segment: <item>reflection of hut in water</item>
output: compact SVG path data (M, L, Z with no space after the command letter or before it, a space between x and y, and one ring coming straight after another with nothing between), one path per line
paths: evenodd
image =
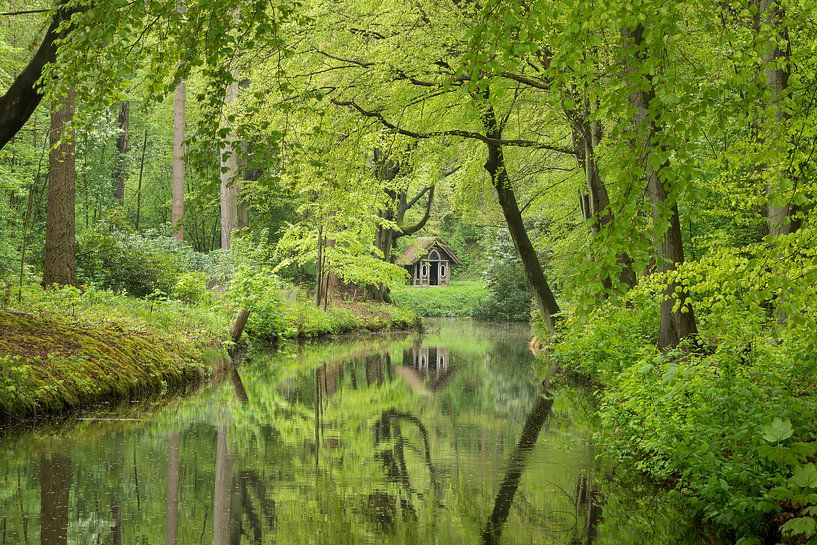
M409 349L405 349L403 355L403 366L413 369L420 377L424 379L428 387L432 391L437 391L443 389L454 375L454 370L449 367L449 362L450 356L448 348L442 347L426 346L416 345Z

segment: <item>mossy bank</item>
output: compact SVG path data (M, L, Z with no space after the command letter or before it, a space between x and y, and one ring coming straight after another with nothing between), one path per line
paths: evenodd
M227 355L216 349L197 352L182 343L175 343L148 333L127 332L117 327L84 327L45 317L14 312L0 312L0 421L61 412L109 399L126 399L163 391L174 390L209 377L211 367Z
M46 290L33 288L25 294L23 306L0 311L0 423L65 412L109 400L125 400L166 392L178 392L186 386L208 380L213 373L229 368L228 346L229 327L238 309L217 300L204 304L186 304L172 300L146 300L90 288L81 292L73 288ZM278 303L272 312L266 314L260 310L251 314L246 333L247 341L264 349L270 340L309 339L360 331L406 330L416 326L419 320L414 312L392 306L372 303L339 303L325 310L317 308L299 298Z

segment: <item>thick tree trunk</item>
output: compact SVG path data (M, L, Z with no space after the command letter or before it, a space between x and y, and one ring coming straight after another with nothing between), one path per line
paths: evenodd
M184 227L183 223L184 211L185 171L185 151L184 144L186 125L185 119L186 113L186 83L182 80L176 88L174 100L173 135L172 180L172 204L171 217L172 237L180 242L184 240Z
M221 176L220 203L221 225L221 249L229 249L233 233L239 226L238 195L238 178L239 170L237 153L233 146L235 136L229 136L225 147L221 148L220 154ZM228 87L224 105L229 105L234 101L237 94L237 84L233 83Z
M128 175L129 129L129 102L123 101L120 105L118 116L118 121L120 132L116 145L117 153L116 164L114 172L114 196L117 202L120 206L124 206L125 189L125 185Z
M250 311L246 309L241 309L235 319L230 330L230 336L231 340L235 345L239 341L242 335L249 317Z
M219 424L217 435L215 469L215 480L213 502L213 545L230 545L230 515L232 475L232 464L228 449L227 434L227 424Z
M653 219L655 226L668 221L669 225L664 233L655 232L657 250L658 272L670 272L684 262L684 254L681 229L677 203L670 199L660 171L669 167L666 163L660 168L651 168L650 154L655 144L655 138L658 129L650 113L650 104L655 97L651 76L645 76L646 85L633 92L630 97L630 103L634 113L634 122L638 135L637 147L645 153L638 163L644 165L644 175L650 200ZM677 282L669 282L665 291L666 298L660 305L660 321L658 343L659 348L669 348L677 345L681 339L697 333L696 319L690 302ZM634 30L623 30L623 36L628 46L634 49L633 63L642 63L643 29L640 25ZM675 312L676 294L680 298L681 308Z
M48 190L43 283L46 287L51 286L78 285L76 274L75 210L75 190L76 176L74 151L75 145L73 135L65 135L66 126L74 116L74 91L69 91L61 104L55 106L51 116L50 141L52 147L49 154Z

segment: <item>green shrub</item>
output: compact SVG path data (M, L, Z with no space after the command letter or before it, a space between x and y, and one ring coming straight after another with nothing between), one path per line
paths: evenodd
M245 329L246 334L253 339L261 341L271 341L284 335L288 327L284 314L280 293L283 285L269 267L250 267L246 266L240 268L234 273L226 296L234 305L250 311L250 316Z
M614 379L620 372L643 358L657 354L654 341L658 327L658 309L653 292L644 285L627 294L623 301L606 301L588 315L577 315L569 312L559 342L555 344L550 357L561 367L602 384Z
M201 272L189 272L182 274L178 277L171 293L172 298L188 304L205 304L211 301L213 297L206 284L207 276Z
M141 234L107 230L103 227L85 232L79 237L78 243L77 264L78 278L82 284L92 284L100 288L121 292L125 292L142 298L158 289L166 294L171 292L176 282L176 278L186 269L186 263L182 256L183 251L175 241L168 242L169 237L149 237Z
M473 311L473 317L481 320L492 321L529 321L531 311L531 291L520 260L507 230L500 230L494 243L487 253L488 265L485 275L486 286L489 293L488 297L482 299Z

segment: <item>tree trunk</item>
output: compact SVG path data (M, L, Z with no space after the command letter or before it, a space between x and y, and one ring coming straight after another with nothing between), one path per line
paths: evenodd
M230 329L230 336L231 340L235 345L239 341L242 335L249 317L250 311L246 309L241 309L236 317L236 318Z
M144 134L140 165L137 188L137 200L135 224L135 228L138 232L140 228L141 208L142 198L142 185L146 150L148 141L147 138L147 129Z
M553 400L539 395L524 424L520 439L509 460L508 467L494 501L493 509L481 536L481 544L486 545L497 545L500 541L503 526L507 520L528 458L535 445L539 434L552 409Z
M213 545L230 545L230 506L231 502L232 466L228 449L226 424L218 425L215 467L215 480L213 502Z
M120 132L116 145L117 152L116 165L114 171L114 197L120 206L124 206L125 185L128 175L128 159L127 155L129 150L129 102L123 101L120 105L118 116L118 120Z
M69 285L78 286L76 274L75 208L75 185L76 181L75 158L75 144L73 135L65 135L66 125L73 119L75 98L72 89L59 105L55 105L51 116L49 164L47 209L43 281L44 287Z
M239 226L238 199L238 155L234 147L234 136L229 136L220 151L221 178L220 195L221 237L221 249L229 249L233 233ZM224 105L229 105L234 101L237 94L237 84L233 83L228 87Z
M684 262L684 254L681 229L677 203L669 198L668 191L661 177L661 170L665 170L670 166L666 163L658 169L651 167L650 152L656 144L655 139L658 129L650 113L650 103L656 98L651 76L645 76L645 84L630 95L630 104L633 109L634 121L638 136L637 149L643 150L644 156L640 158L639 164L644 165L644 176L651 205L654 226L668 220L669 226L664 233L655 232L658 265L656 269L660 272L671 271ZM666 299L660 303L660 321L658 343L658 348L669 348L677 345L681 339L697 333L696 319L688 296L681 290L675 291L681 286L676 282L669 282L665 291ZM632 59L633 65L643 62L643 27L639 25L632 31L626 29L622 32L627 45L635 50ZM674 311L676 293L681 303L679 310Z
M542 266L529 238L505 165L502 146L498 144L486 144L488 148L488 157L483 167L491 177L509 231L521 261L537 307L549 329L553 329L553 315L559 313L560 309L544 274ZM483 102L485 109L482 120L483 126L488 137L495 140L501 140L502 132L486 93Z
M606 186L601 177L595 151L597 134L587 119L588 112L579 112L575 110L566 112L572 126L572 137L578 165L585 174L585 192L579 192L582 199L582 211L586 220L591 220L591 228L594 235L599 233L603 227L611 223L614 219ZM636 285L636 277L632 264L632 260L627 253L619 252L616 257L621 270L619 274L619 282L631 288ZM611 279L607 278L603 282L608 289L612 287Z
M761 58L765 80L765 86L771 91L771 99L766 108L774 111L776 127L784 127L789 115L780 101L788 88L790 55L791 55L788 31L784 21L785 13L778 0L757 0L757 32L761 31L763 27L769 27L771 35ZM778 235L790 233L793 229L789 217L790 212L786 197L782 192L780 176L793 176L792 172L788 169L782 173L772 173L772 179L768 181L766 189L768 197L767 214L769 234ZM764 165L760 170L768 172L768 165ZM783 153L782 146L778 145L778 152ZM781 48L780 43L786 44Z
M182 80L176 88L174 100L173 135L172 180L172 206L171 217L172 237L179 242L184 241L184 227L183 223L184 211L185 171L185 152L184 143L186 127L185 123L186 109L186 83Z

